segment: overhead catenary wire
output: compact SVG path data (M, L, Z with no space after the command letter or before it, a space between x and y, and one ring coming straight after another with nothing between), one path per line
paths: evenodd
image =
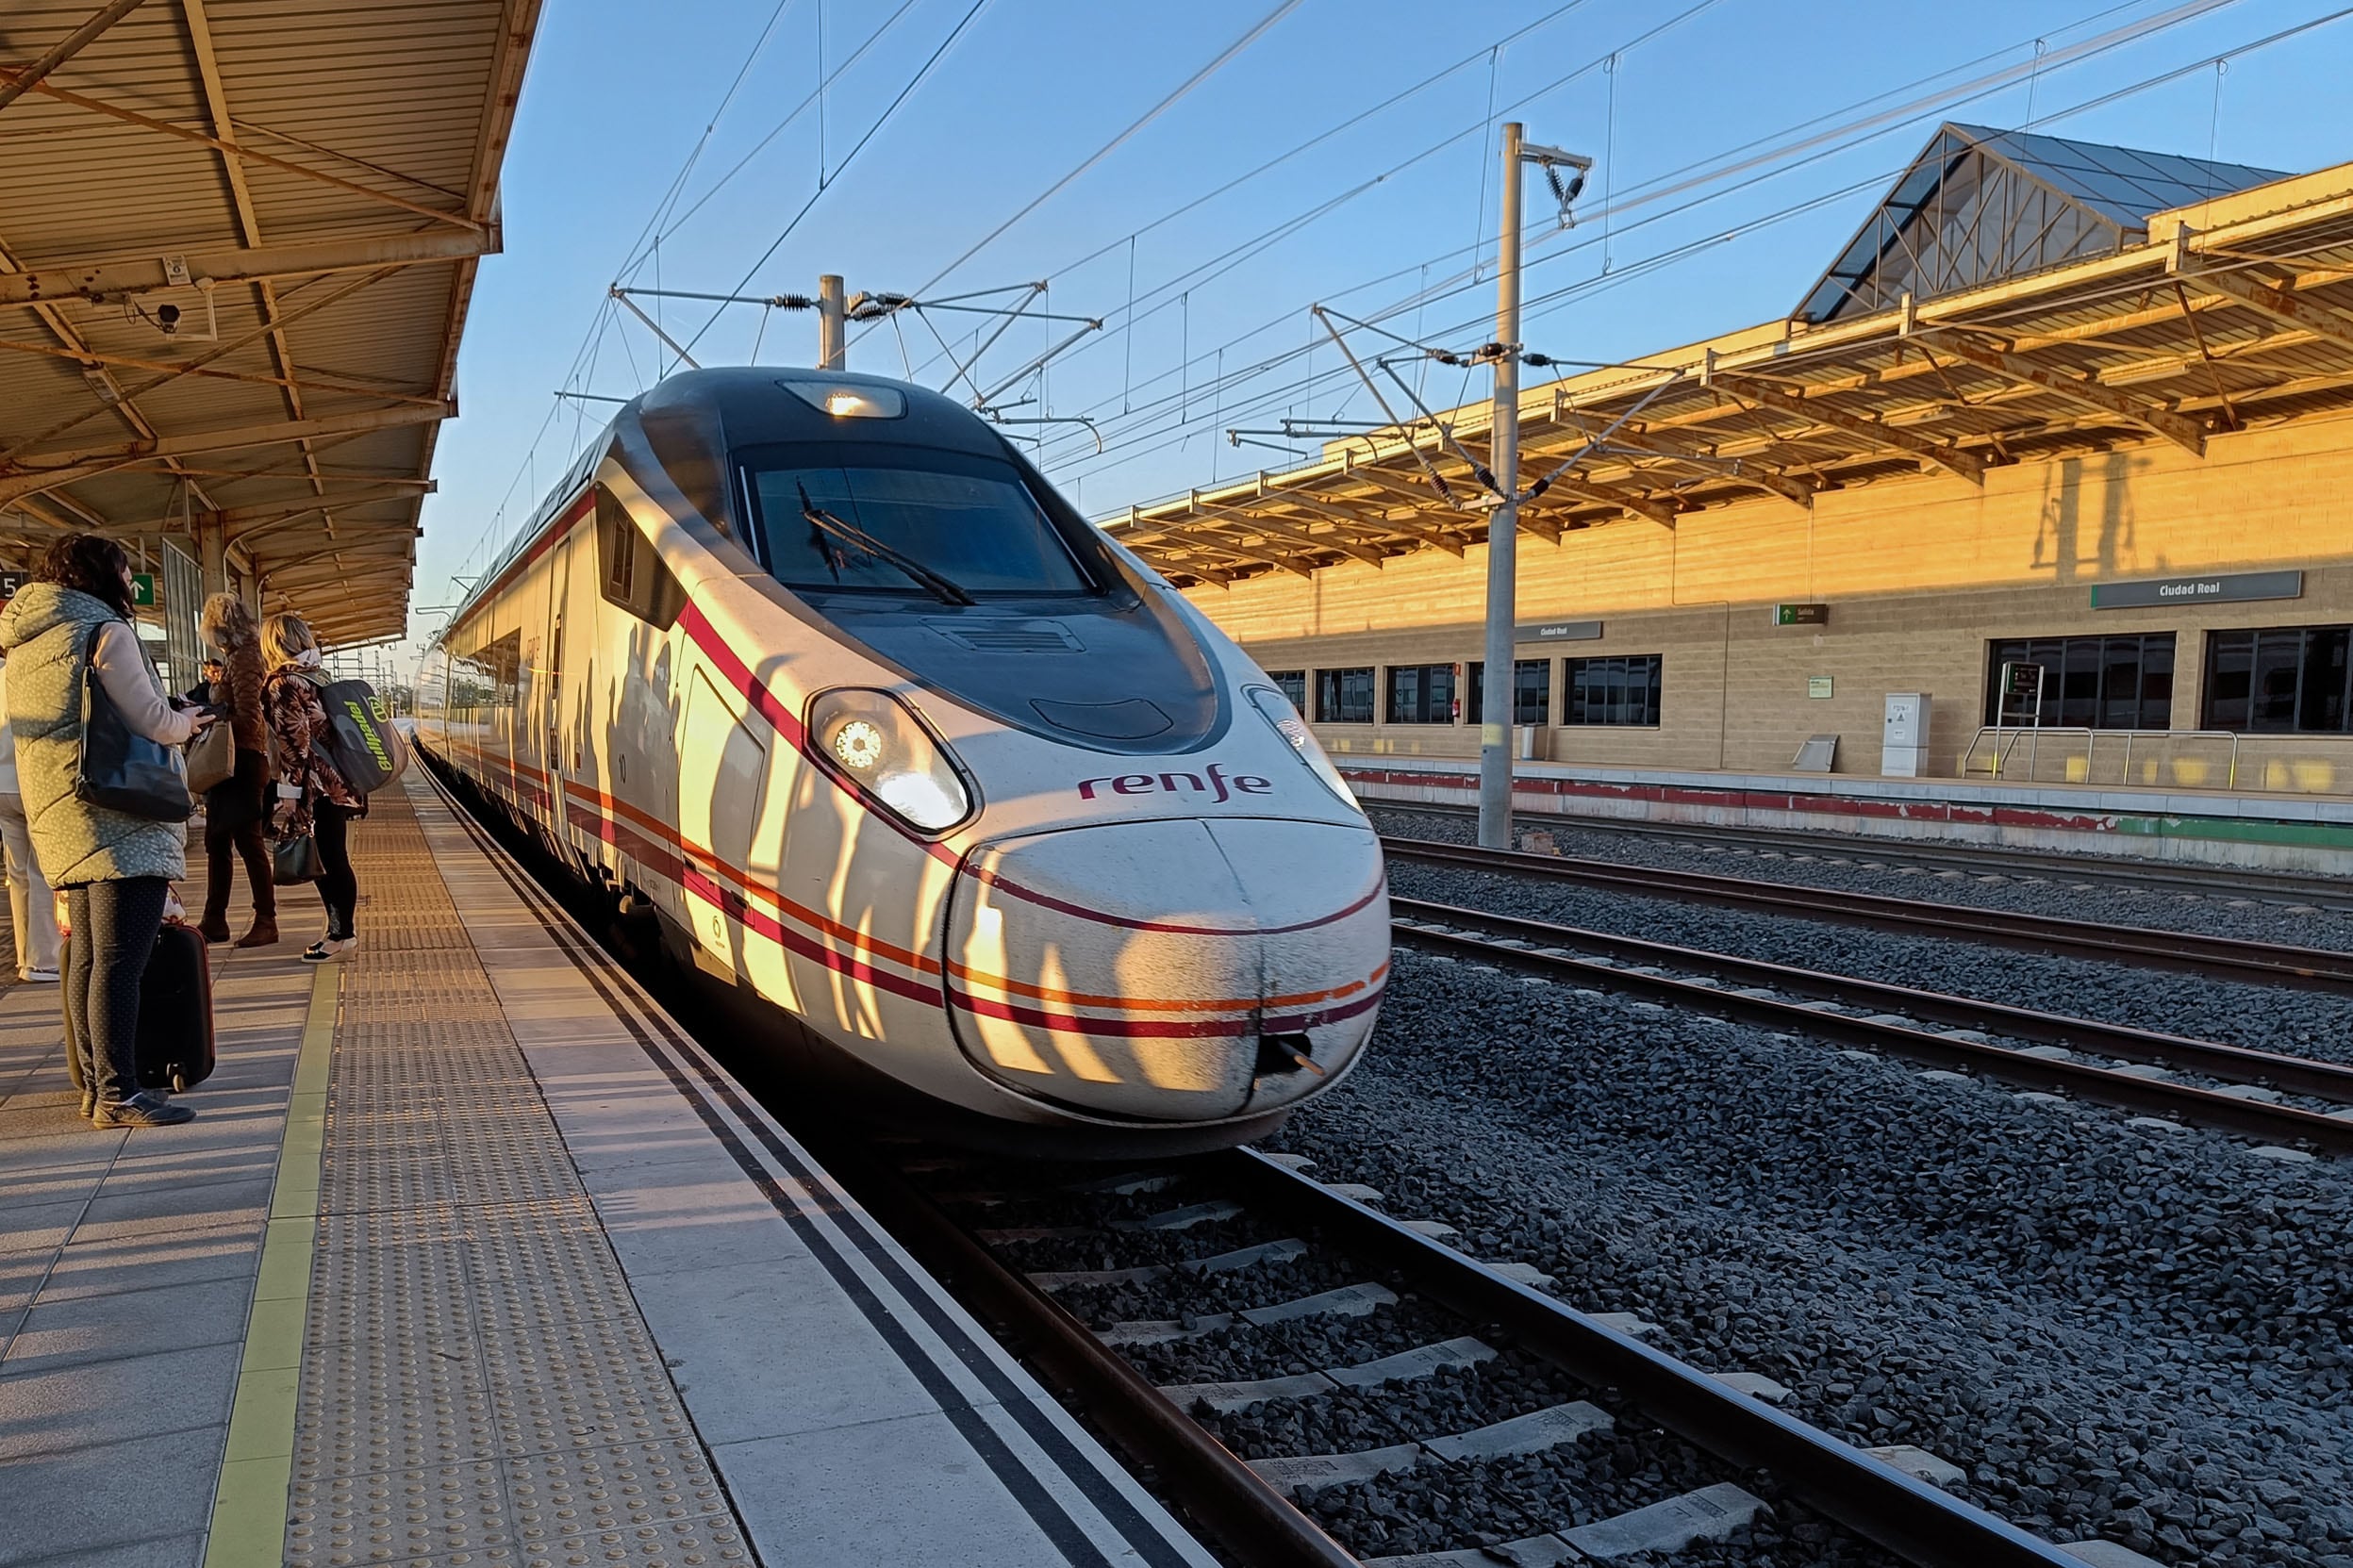
M1786 167L1772 167L1754 157L1742 157L1736 166L1751 174L1729 189L1711 192L1665 211L1650 213L1634 224L1614 227L1614 238L1622 240L1631 231L1704 202L1717 199L1767 179L1776 177L1884 134L1885 127L1878 124L1884 116L1874 115L1862 123L1870 128L1837 142L1821 134L1804 137L1798 144L1808 148L1808 154ZM2116 48L2152 29L2174 26L2192 16L2204 14L2211 7L2194 8L2178 7L2135 25L2141 31L2115 30L2103 35L2096 41L2105 48ZM1464 293L1470 286L1466 272L1458 272L1437 286L1417 289L1405 299L1370 314L1376 319L1408 308L1422 308L1432 300ZM2065 115L2080 113L2204 67L2206 61L2160 73L2062 111ZM2222 54L2244 54L2335 20L2342 12L2335 12L2304 22L2260 39L2232 44ZM1965 102L2001 89L2010 74L2003 71L1947 91L1948 94L1965 89L1959 101ZM1106 459L1113 464L1142 454L1127 450L1142 434L1124 438L1115 434L1106 437ZM1654 199L1639 187L1623 194L1617 206L1621 212ZM1237 373L1260 374L1292 355L1279 352ZM1291 315L1288 311L1227 341L1226 347L1260 334ZM1165 410L1165 399L1134 404L1131 392L1131 404L1136 416L1153 415ZM1573 253L1594 242L1590 236L1550 252L1550 260ZM1284 395L1298 395L1298 384L1290 384L1254 405L1262 409ZM1105 467L1104 460L1093 460L1090 454L1083 471L1093 472ZM1697 246L1679 247L1679 253L1717 243L1714 237L1703 237ZM1173 436L1167 441L1157 442L1145 451L1159 451L1184 437ZM1688 179L1676 182L1684 190L1701 182ZM1392 279L1411 271L1401 268L1384 276ZM1879 183L1882 175L1857 183L1862 187ZM1531 301L1532 306L1553 296L1541 294ZM2069 58L2087 58L2080 51L2070 51ZM1147 388L1161 378L1152 377L1141 384ZM1455 332L1473 323L1467 322L1449 329ZM1742 225L1746 229L1754 229L1756 219ZM1949 95L1941 107L1954 107ZM1056 461L1056 454L1049 453L1049 462ZM1819 124L1819 118L1805 124Z

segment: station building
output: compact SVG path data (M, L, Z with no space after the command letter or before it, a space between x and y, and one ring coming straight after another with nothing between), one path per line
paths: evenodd
M1881 774L2353 795L2353 163L2301 176L2033 135L1946 124L1788 318L1523 390L1520 487L1550 481L1521 515L1515 714L1523 756L1624 768ZM1319 461L1143 506L1109 524L1254 654L1342 757L1468 758L1478 751L1487 503L1472 470L1490 452L1491 407L1485 402L1330 443ZM1882 752L1889 697L1925 693L1927 730L1916 758Z

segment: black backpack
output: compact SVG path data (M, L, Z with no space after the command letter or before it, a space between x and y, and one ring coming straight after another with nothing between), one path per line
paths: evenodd
M354 791L363 795L375 793L400 779L410 761L408 747L392 724L389 710L367 681L353 678L338 680L313 679L328 721L317 742L337 772Z

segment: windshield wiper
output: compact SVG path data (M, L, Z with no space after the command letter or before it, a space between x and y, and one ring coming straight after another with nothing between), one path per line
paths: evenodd
M810 523L813 533L853 547L903 571L944 602L960 605L976 605L977 600L959 585L910 556L812 503L803 483L795 481L803 518ZM837 582L840 568L832 552L823 552Z

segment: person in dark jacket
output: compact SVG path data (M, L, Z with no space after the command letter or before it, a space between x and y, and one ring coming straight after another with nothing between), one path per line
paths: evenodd
M223 657L205 661L214 679L202 701L226 715L235 741L235 772L207 793L205 833L207 871L207 900L198 930L209 944L229 941L227 908L233 881L232 853L242 860L254 904L254 924L235 944L240 948L269 946L279 940L270 858L262 841L268 780L268 732L263 710L264 671L258 631L249 608L233 594L212 594L203 604L200 628L205 642Z
M348 824L367 813L366 796L350 785L338 771L320 740L329 722L320 693L321 652L315 635L301 618L284 613L268 617L261 624L261 649L269 672L264 686L265 712L277 750L283 834L314 834L324 871L318 883L328 919L324 936L303 952L305 962L323 962L342 956L357 944L354 922L357 890L348 849Z
M91 533L59 538L44 554L35 576L0 612L0 647L8 653L7 713L15 738L19 785L35 848L50 883L67 892L70 922L64 979L65 1032L76 1058L85 1112L98 1128L156 1127L190 1121L194 1113L137 1083L137 1041L142 980L160 931L170 883L185 876L185 828L81 801L75 788L83 741L82 681L85 665L129 729L161 745L181 745L212 720L206 715L177 711L169 705L129 620L133 585L127 557L117 541Z
M198 682L182 694L183 702L191 706L202 706L213 701L212 687L223 679L223 662L218 658L207 658L200 662Z

